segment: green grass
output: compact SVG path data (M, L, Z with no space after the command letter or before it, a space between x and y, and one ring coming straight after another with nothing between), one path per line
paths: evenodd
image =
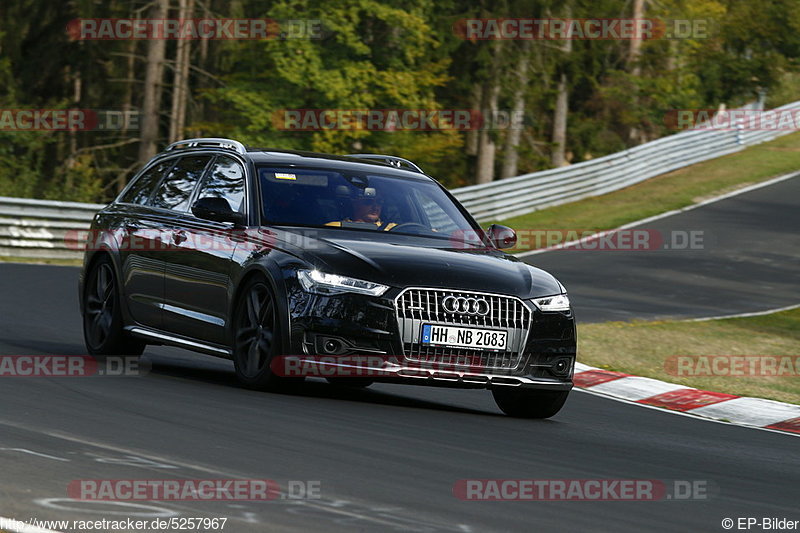
M82 266L82 259L61 259L39 258L29 258L18 256L0 256L0 262L36 264L58 265L67 266Z
M800 365L800 308L764 316L696 322L666 321L646 322L613 322L578 325L579 361L591 366L653 378L701 389L744 396L753 396L800 404L800 377L797 373ZM740 377L718 376L709 377L675 376L674 366L671 372L668 363L671 357L688 356L727 355L754 355L791 356L796 371L794 377Z
M525 229L545 230L551 229L607 230L644 218L691 205L709 197L714 196L800 169L800 133L795 133L775 140L748 148L740 152L687 167L608 194L542 210L498 222L518 230Z

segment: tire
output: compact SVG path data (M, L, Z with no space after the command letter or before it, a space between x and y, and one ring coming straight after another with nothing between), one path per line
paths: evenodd
M495 401L498 406L506 415L519 418L540 419L551 417L558 413L566 401L570 391L544 391L515 387L513 388L498 388L492 390Z
M273 359L280 351L280 342L276 301L273 293L264 279L259 277L250 279L245 285L236 304L234 315L233 360L237 378L244 387L259 390L281 390L291 384L302 382L302 378L287 378L276 375L270 367Z
M138 356L142 354L146 346L145 342L132 337L123 329L121 292L118 283L113 264L108 256L103 256L93 265L86 278L83 293L83 328L85 344L90 355L97 356Z
M334 377L332 378L325 378L329 383L336 386L340 386L354 388L366 388L373 384L375 381L365 378L350 378L342 377L338 378Z

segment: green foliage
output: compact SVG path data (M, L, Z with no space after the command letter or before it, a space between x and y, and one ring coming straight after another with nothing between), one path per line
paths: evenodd
M289 132L280 130L279 111L289 109L438 109L442 107L436 98L435 89L446 86L449 80L447 68L451 59L438 51L441 42L429 23L435 18L435 2L428 0L406 3L401 7L375 0L350 0L332 5L323 1L306 0L299 2L277 2L267 14L274 19L293 19L301 12L303 17L323 21L324 39L289 39L238 43L225 53L241 57L237 71L225 76L226 86L205 91L203 96L215 105L218 115L216 121L201 124L204 131L225 132L253 145L339 153L347 153L356 150L395 153L417 160L428 167L452 168L451 161L456 158L463 141L455 132L378 132L361 129L347 129L335 131ZM462 175L452 179L454 183L467 183Z
M59 176L59 179L50 182L44 192L44 198L64 201L87 202L92 203L102 197L103 185L94 167L93 158L88 154L82 154L72 161L70 167L63 169L63 176Z
M41 171L43 167L44 152L48 145L52 143L53 138L38 133L11 131L0 131L0 196L27 197L40 197L40 183L42 179ZM12 73L11 62L8 57L0 57L0 109L14 109L16 105L16 84ZM0 33L0 39L6 36Z
M0 134L0 196L25 197L41 197L40 185L43 180L41 172L42 164L43 150L49 139L35 133L7 132Z
M800 7L797 0L664 0L646 3L645 17L661 19L714 20L711 35L677 39L654 39L643 43L638 61L631 61L629 40L572 41L570 49L560 41L465 41L453 29L460 19L482 17L631 18L632 2L621 0L496 0L343 0L337 3L320 0L210 0L195 3L195 16L321 21L322 39L293 39L192 41L188 135L231 136L253 146L341 153L356 151L390 153L410 158L452 188L473 183L477 159L469 141L475 134L453 131L285 131L276 119L282 109L484 109L491 91L498 88L497 108L511 111L517 92L522 91L526 118L518 149L520 174L549 167L557 82L566 74L569 100L566 150L571 163L601 156L671 132L663 119L671 109L733 107L752 101L765 91L771 103L781 104L800 99ZM75 0L57 5L43 0L0 1L0 105L3 109L26 108L116 109L141 106L147 41L70 41L65 30L67 22L78 17L147 18L151 0ZM140 164L135 132L0 132L0 194L100 201L109 199ZM161 143L165 145L172 99L172 79L177 43L169 40L160 111ZM496 169L502 165L508 131L492 130L489 136L497 145ZM528 81L519 81L520 64L528 65ZM169 17L178 16L173 1Z

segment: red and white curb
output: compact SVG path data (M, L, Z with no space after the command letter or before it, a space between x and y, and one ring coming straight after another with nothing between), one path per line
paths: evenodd
M728 423L790 433L800 436L800 405L789 404L775 401L700 390L677 384L605 370L577 363L575 367L574 382L576 387L595 393L630 402L669 410Z

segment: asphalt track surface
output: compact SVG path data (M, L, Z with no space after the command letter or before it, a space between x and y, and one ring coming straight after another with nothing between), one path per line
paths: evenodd
M22 519L151 519L155 516L229 518L224 532L275 531L723 531L721 520L742 517L799 519L800 448L797 437L705 421L623 403L580 392L573 393L561 413L547 421L517 420L501 415L488 392L382 385L352 391L311 380L291 394L258 393L238 388L229 361L162 347L149 347L142 360L153 368L143 377L41 378L4 378L0 392L0 516ZM721 314L797 303L797 272L800 182L793 180L660 221L648 227L703 229L717 236L716 246L695 262L681 261L675 253L559 252L530 258L554 271L570 289L579 315L588 319ZM85 354L78 312L75 268L4 264L0 266L0 355ZM136 505L68 501L67 484L78 479L175 479L267 478L286 487L290 481L319 481L321 498L267 502L142 502ZM459 479L632 479L697 481L708 487L706 499L648 501L482 502L458 500L452 490ZM739 237L726 240L728 230Z
M524 261L554 273L567 288L579 321L596 322L615 320L704 317L760 311L800 304L800 176L636 227L652 231L653 243L662 242L673 249L637 250L606 249L602 250L566 249L529 256ZM695 249L682 248L690 231L703 240Z

